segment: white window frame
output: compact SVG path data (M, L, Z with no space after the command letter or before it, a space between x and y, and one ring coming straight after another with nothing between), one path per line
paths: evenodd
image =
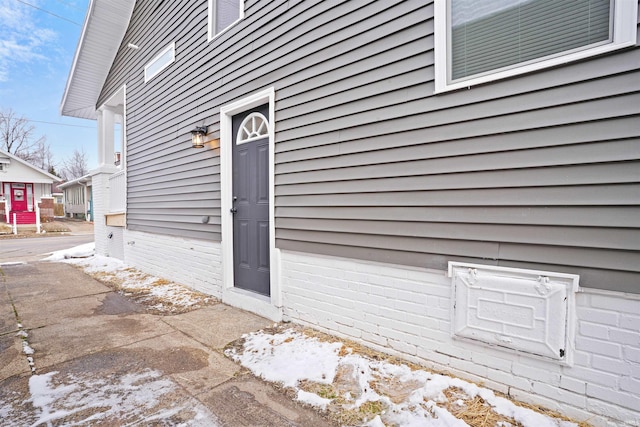
M148 82L160 73L175 61L175 43L171 43L165 48L157 55L145 66L144 71L144 82L147 83ZM171 52L170 59L160 65L161 66L151 73L149 73L149 68L157 66L159 61L169 52Z
M215 6L214 2L218 0L208 0L208 40L211 41L217 38L228 30L235 25L244 18L244 0L239 0L239 15L238 19L233 22L228 26L223 29L217 33L215 33L215 24L214 22L215 18L214 14Z
M634 0L613 0L613 27L612 42L582 49L569 51L565 54L561 53L552 57L544 58L519 65L512 66L507 69L501 68L483 75L458 80L452 83L449 79L449 44L450 44L448 27L447 6L450 0L435 0L434 8L435 92L438 93L465 88L542 69L556 66L636 45L637 19L638 2Z

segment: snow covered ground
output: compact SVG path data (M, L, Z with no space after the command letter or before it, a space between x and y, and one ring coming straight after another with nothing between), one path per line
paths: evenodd
M295 389L298 400L330 412L334 420L341 422L360 420L358 424L373 427L394 426L455 427L473 426L574 427L578 425L515 404L509 400L495 395L492 391L462 380L417 369L413 369L407 365L377 360L358 354L338 340L322 340L305 334L303 330L279 327L272 331L263 331L245 335L243 345L228 348L227 355L251 370L256 376ZM471 411L481 412L479 417L490 423L473 422Z
M249 334L226 350L228 356L249 369L257 376L293 390L297 399L328 413L331 419L341 425L452 427L476 426L573 427L577 424L518 405L478 385L381 358L373 358L335 338L329 337L318 338L321 334L309 332L301 328L275 325L272 329ZM147 370L110 385L93 383L97 380L82 376L58 378L56 372L32 377L29 385L32 404L40 409L40 419L32 425L51 425L57 414L94 407L117 408L121 413L136 412L136 408L156 405L163 392L171 392L173 385L155 371ZM192 307L208 302L204 296L179 285L134 270L116 259L96 256L90 244L52 254L47 260L72 263L81 267L90 275L118 286L124 294L139 295L141 289L159 307ZM189 425L215 425L206 408L192 405L195 416ZM158 410L156 420L162 420L185 407ZM106 409L94 415L113 420L113 409ZM10 406L2 407L0 398L0 419L10 415ZM86 389L99 390L98 394L86 395ZM113 401L113 396L121 396L125 400Z
M73 264L82 268L85 272L93 277L114 287L124 295L130 297L137 302L143 303L150 311L160 314L177 314L216 302L214 298L188 288L182 285L141 272L126 265L120 259L95 255L95 243L90 243L69 249L55 252L44 260L49 261L55 261Z
M155 370L147 369L142 372L137 372L114 378L97 376L93 373L77 374L64 374L54 371L44 374L31 376L29 380L29 398L25 400L22 396L16 396L12 399L0 399L0 415L1 425L6 427L41 426L140 425L165 425L202 426L217 427L216 418L206 407L196 400L186 396L176 399L176 394L182 393L178 385ZM24 405L30 405L36 410L26 410Z

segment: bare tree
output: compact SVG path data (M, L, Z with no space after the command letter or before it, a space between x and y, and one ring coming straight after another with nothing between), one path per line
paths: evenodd
M18 116L11 108L0 110L0 148L22 159L43 170L55 170L56 165L54 161L54 157L45 136L34 139L35 126L31 125L28 119L23 116Z
M56 164L54 160L54 156L48 143L47 143L45 138L40 138L36 143L31 153L30 157L27 161L45 171L55 170Z
M82 150L75 149L71 157L63 161L63 166L59 172L60 176L66 180L72 180L81 177L85 175L89 172L88 168L88 164L87 155L83 148Z
M18 116L11 108L0 110L0 148L23 159L28 161L32 154L34 147L43 137L36 141L33 140L33 135L35 128L24 116Z

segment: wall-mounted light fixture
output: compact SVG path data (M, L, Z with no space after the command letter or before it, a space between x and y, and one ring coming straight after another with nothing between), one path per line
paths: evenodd
M207 132L207 126L198 126L193 130L191 131L192 139L192 144L193 148L203 148L205 144L205 139Z

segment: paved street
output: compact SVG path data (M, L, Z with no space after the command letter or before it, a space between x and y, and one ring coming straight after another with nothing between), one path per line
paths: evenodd
M69 248L91 242L94 240L93 234L86 234L82 235L71 235L47 236L27 238L4 239L0 240L0 263L25 261L23 262L37 261L42 259L49 253Z
M15 262L24 262L37 261L43 259L48 253L65 249L91 242L94 240L93 229L93 223L82 220L78 220L62 218L50 223L43 225L50 229L67 230L63 232L54 232L39 234L35 234L35 226L24 226L20 228L18 236L12 235L0 235L0 263Z

